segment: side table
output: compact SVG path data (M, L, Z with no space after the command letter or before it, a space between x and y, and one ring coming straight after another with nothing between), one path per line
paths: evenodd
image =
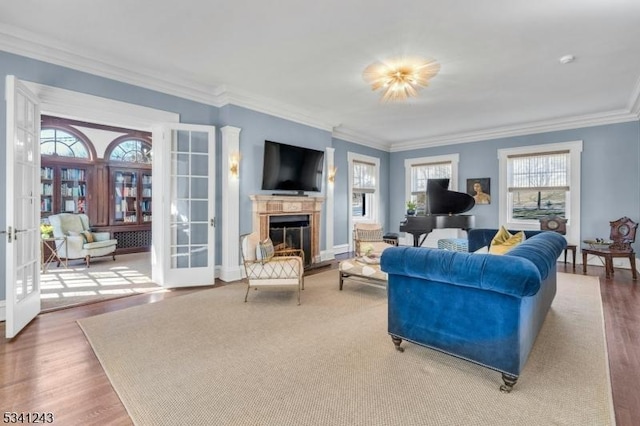
M50 263L57 261L59 266L61 262L66 268L68 267L67 258L61 258L58 252L59 247L65 247L66 250L67 238L65 237L52 237L50 238L42 238L41 241L42 273L46 273L47 268ZM45 249L47 249L49 253L45 254Z

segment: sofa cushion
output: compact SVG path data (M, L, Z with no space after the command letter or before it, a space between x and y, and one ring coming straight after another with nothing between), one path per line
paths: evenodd
M525 236L524 232L521 231L517 233L512 235L505 227L501 227L492 240L489 248L489 252L493 254L504 254L506 253L524 241L526 237Z
M102 241L98 241L89 243L85 243L82 247L87 250L95 249L117 245L117 241L116 239L112 239L110 240Z

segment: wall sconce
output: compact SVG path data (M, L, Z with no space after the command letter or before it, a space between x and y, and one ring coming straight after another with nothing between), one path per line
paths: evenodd
M239 177L239 170L240 154L237 152L235 152L229 155L229 168L230 176L233 178L238 179Z
M328 173L328 182L333 183L334 183L336 174L337 174L337 167L333 166L329 168Z

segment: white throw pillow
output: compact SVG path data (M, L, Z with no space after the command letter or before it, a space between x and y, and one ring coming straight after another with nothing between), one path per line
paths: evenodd
M474 250L474 254L488 254L489 252L489 247L487 246L485 246L480 248L475 251Z

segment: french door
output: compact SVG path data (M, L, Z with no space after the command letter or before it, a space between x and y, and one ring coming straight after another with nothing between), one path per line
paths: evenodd
M154 215L154 246L158 247L158 265L154 266L154 281L166 287L175 287L209 285L214 284L215 274L215 166L215 127L184 124L170 124L162 128L162 155L159 173L154 172L154 191L160 189L162 193L153 196L154 204L160 199L162 216ZM155 165L157 156L154 160L154 170L158 170Z
M14 338L40 311L40 232L39 228L40 204L39 174L40 170L39 136L40 132L40 104L38 98L26 86L13 76L7 76L5 86L7 136L6 141L6 220L7 228L2 231L6 245L6 338Z

